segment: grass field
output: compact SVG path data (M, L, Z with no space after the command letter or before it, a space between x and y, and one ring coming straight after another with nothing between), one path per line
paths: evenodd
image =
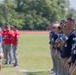
M10 66L6 65L3 65L2 72L1 70L1 75L50 75L48 73L48 69L51 69L52 67L52 63L50 55L49 43L48 45L49 39L48 34L21 34L20 43L18 52L19 60L19 64L20 64L19 68L16 68L11 65ZM24 70L33 71L33 72L30 72L26 74L27 73L20 72L20 70ZM36 71L41 71L39 74L38 72L36 73ZM34 71L35 73L33 73Z

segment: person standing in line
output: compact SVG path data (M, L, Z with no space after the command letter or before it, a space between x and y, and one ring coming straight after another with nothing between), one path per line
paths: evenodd
M3 40L2 45L4 56L5 61L6 59L6 51L4 50L5 46L5 43L4 36L6 32L6 28L5 24L3 25L2 26L2 38Z
M12 63L12 57L11 46L12 46L11 41L12 39L11 38L15 35L11 33L13 32L10 31L10 26L8 24L6 27L6 32L4 36L5 45L5 49L4 49L6 52L6 60L5 64L9 64L8 65Z
M11 38L11 45L13 40L13 39L15 35L14 33L13 26L10 26L10 30L13 35ZM12 58L12 62L10 63L14 64L14 60L13 53L12 44L11 47L11 52L12 56L11 54Z
M68 59L71 57L71 48L72 48L72 41L74 37L74 19L73 18L67 18L67 21L66 21L66 27L65 27L65 31L64 32L65 34L68 34L66 35L68 38L64 45L63 45L63 49L62 49L61 57L64 59L64 63L66 63ZM66 67L64 68L65 69L65 74L64 75L68 75L69 71L68 71L68 68ZM66 64L63 65L65 66ZM65 33L66 30L66 33ZM63 43L62 43L63 44Z
M67 60L66 65L68 65L71 61L71 66L69 68L69 74L72 75L76 75L76 33L74 28L74 33L72 37L72 44L71 53L71 57ZM75 25L74 22L75 24L75 19L73 19L73 22L72 27L76 26ZM71 20L71 19L70 18L70 20Z
M57 62L58 60L58 70L57 68L58 72L58 75L64 75L64 69L62 64L64 64L60 62L64 60L61 58L62 47L61 49L61 42L66 41L61 38L65 37L64 32L63 34L63 29L66 24L67 23L63 23L67 21L63 20L61 20L60 25L58 28L58 39L56 40L57 46L57 54L56 55L58 59Z
M76 75L76 34L75 37L73 39L72 47L71 54L71 58L69 60L71 61L71 65L69 71L70 75Z
M2 68L2 59L4 58L2 46L2 36L1 31L2 31L0 27L0 72Z
M57 27L60 25L57 23L53 23L52 25L52 29L50 33L50 40L49 45L50 43L50 49L53 62L53 72L52 70L48 72L55 74L57 73L57 66L56 62L57 60L55 56L56 49L55 44L56 39L58 38L57 33Z
M15 24L13 27L14 35L14 37L12 39L12 44L13 56L15 61L14 66L17 67L19 66L18 57L18 47L20 35L19 30L18 32L18 28Z
M53 29L54 31L53 22L50 26L51 32L50 30L49 37L50 43L49 41L50 47L50 51L53 63L53 68L50 70L49 71L50 73L54 73L55 66L54 63L53 52L51 46L52 48L52 44L51 44L54 34L54 33Z
M61 43L60 38L62 37L63 33L62 28L59 26L57 30L58 39L57 37L56 42L57 49L55 54L57 59L57 63L56 61L57 65L57 75L61 75L62 70L61 70L60 57L61 50L60 47L60 41Z

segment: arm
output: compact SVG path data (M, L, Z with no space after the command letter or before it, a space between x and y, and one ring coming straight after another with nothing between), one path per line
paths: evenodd
M70 74L71 75L76 75L76 65Z
M71 62L71 57L66 61L65 66L68 67L69 67L69 65Z
M20 34L18 32L16 35L16 43L17 47L20 39Z

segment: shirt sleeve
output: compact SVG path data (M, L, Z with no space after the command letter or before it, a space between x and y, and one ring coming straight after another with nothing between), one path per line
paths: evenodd
M20 35L18 31L16 34L16 39L18 40L20 37Z
M2 36L0 34L0 44L2 41Z

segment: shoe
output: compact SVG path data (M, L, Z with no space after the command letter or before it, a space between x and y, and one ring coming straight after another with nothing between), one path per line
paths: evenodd
M4 65L9 65L11 63L4 63Z
M5 66L7 63L4 63Z
M10 65L13 63L9 62Z
M18 64L14 64L14 67L19 67L19 65Z
M51 75L57 75L55 72Z
M50 70L53 71L55 69L53 68Z
M53 69L48 71L50 74L54 74L55 73Z

